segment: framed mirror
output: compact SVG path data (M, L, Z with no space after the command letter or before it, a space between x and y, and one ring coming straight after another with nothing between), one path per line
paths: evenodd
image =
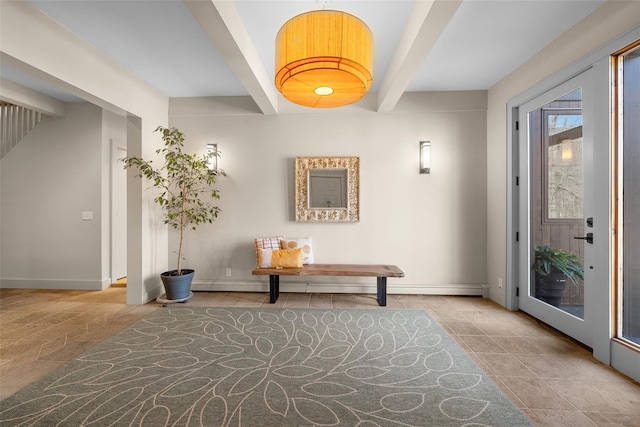
M320 222L359 222L359 157L296 157L295 162L295 221Z

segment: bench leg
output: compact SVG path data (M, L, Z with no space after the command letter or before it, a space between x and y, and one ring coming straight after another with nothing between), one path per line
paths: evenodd
M378 300L380 306L386 306L387 302L386 303L387 297L387 282L386 277L377 277L377 302Z
M270 303L272 304L276 302L279 296L279 275L271 275L269 276L270 280Z

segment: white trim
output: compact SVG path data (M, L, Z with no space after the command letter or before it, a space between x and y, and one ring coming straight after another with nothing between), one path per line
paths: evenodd
M106 289L111 285L111 278L107 278L100 280L86 280L64 279L0 279L0 288L32 289L83 290L91 290L98 291Z
M637 363L638 355L636 351L611 339L611 364L615 369L636 380L640 379L640 364Z
M146 291L143 291L142 296L142 304L146 304L150 302L154 301L165 292L164 291L163 289L160 293L159 291L158 294L154 297L152 297L150 293Z
M116 190L118 188L116 175L118 167L124 171L124 164L118 164L118 150L122 150L127 151L126 143L120 140L116 140L110 138L110 217L110 264L109 262L110 273L114 281L119 279L115 266L115 260L121 253L122 249L122 245L118 245L115 238L117 226L116 215L116 198L118 194ZM125 204L127 201L127 184L125 181L124 189L119 188L124 191ZM125 237L124 246L124 250L127 251L127 242ZM125 276L126 274L126 268L127 256L125 251ZM123 213L126 217L128 213L126 209ZM127 230L126 226L124 232L126 237Z
M517 289L519 288L519 268L516 267L519 260L519 243L516 239L516 233L519 232L519 204L513 202L519 200L519 185L515 184L520 175L518 158L519 154L518 144L519 144L518 130L516 124L519 120L519 106L513 106L510 102L507 107L507 153L506 160L507 168L506 187L507 191L506 200L507 213L506 218L506 277L504 306L508 309L514 311L519 310L519 305Z
M478 296L489 297L489 284L431 284L425 285L387 284L387 294L432 295ZM313 293L341 293L376 294L377 288L376 284L352 284L305 282L284 282L280 279L280 292ZM243 281L193 281L192 286L192 291L215 291L250 292L269 292L269 282Z

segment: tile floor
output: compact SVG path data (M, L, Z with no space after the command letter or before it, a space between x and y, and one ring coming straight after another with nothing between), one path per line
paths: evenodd
M640 385L592 358L590 352L524 313L510 312L490 300L481 298L415 295L388 295L388 309L426 309L472 357L536 426L640 426ZM0 398L7 397L31 382L45 375L72 358L162 306L155 302L140 306L126 305L126 287L112 287L104 291L67 291L0 289ZM378 308L374 295L282 293L275 306L288 307L353 308ZM187 305L219 306L270 306L267 293L197 292Z

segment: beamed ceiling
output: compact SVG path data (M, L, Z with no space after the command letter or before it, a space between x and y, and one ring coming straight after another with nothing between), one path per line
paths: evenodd
M29 0L30 4L125 68L169 97L249 96L254 100L259 110L266 114L276 114L287 101L276 90L274 84L275 37L282 24L295 15L323 7L318 0L291 0L283 1L261 0L135 0L75 0ZM421 0L333 0L325 7L345 11L362 19L372 30L374 38L374 81L368 97L375 97L374 108L378 111L391 111L404 92L487 90L605 2L580 0L548 1L506 0L502 1L468 0L425 1ZM64 101L82 101L50 82L3 63L0 70L4 79Z

